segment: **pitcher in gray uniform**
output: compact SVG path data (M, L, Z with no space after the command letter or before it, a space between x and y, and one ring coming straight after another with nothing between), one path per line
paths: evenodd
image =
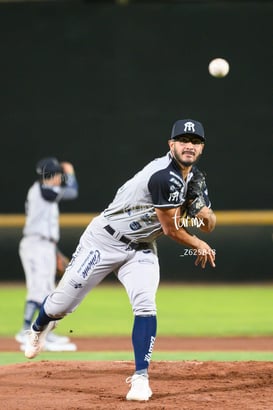
M49 293L54 290L56 277L56 255L57 245L60 238L59 219L59 202L62 200L71 200L77 198L78 194L78 185L73 166L69 161L60 163L57 159L53 157L42 158L37 164L36 171L38 178L29 189L25 204L26 218L23 230L23 237L20 242L19 247L19 253L25 275L27 291L24 311L23 326L21 330L16 334L15 338L24 350L26 335L25 330L29 328L34 318L35 313L39 310L44 300ZM76 350L76 345L70 342L69 338L65 336L60 336L50 332L47 337L44 347L44 350L56 351L63 350L69 351Z
M66 315L74 311L86 295L110 273L114 272L128 294L134 316L134 323L132 333L132 341L135 359L135 373L126 380L131 385L126 400L147 401L153 395L149 383L148 370L156 337L157 320L156 295L159 283L159 265L156 247L156 239L162 235L166 235L181 244L196 251L196 265L200 264L204 269L207 263L215 268L215 252L208 244L184 228L183 218L201 221L200 229L210 233L215 227L216 219L212 209L204 176L195 165L203 151L205 139L203 126L200 122L190 119L175 121L169 141L169 151L165 156L155 159L124 184L117 192L113 202L98 216L93 219L81 237L79 243L65 274L55 291L51 292L42 306L38 317L29 330L28 341L25 351L26 358L34 358L42 348L45 335Z

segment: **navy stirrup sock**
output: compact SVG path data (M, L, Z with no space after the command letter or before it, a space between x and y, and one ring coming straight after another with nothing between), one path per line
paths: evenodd
M40 331L44 329L50 321L55 320L51 318L45 313L44 306L44 302L42 306L41 306L39 314L33 325L33 330L36 331Z
M24 311L24 321L23 328L25 329L29 329L33 320L34 316L35 316L35 312L39 310L41 306L41 304L37 302L31 300L27 300L29 301L26 301Z
M157 322L157 316L135 316L134 324L133 329L132 336L132 340L134 351L135 358L136 372L137 374L140 370L144 370L144 373L146 373L150 362L153 348L156 336Z

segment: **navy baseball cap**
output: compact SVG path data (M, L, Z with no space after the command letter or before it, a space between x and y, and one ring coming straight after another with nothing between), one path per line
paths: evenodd
M205 137L203 125L199 122L195 120L189 119L184 119L182 120L177 120L174 124L172 129L171 138L172 139L176 139L180 137L181 135L188 134L193 135L200 138L203 142L205 141Z
M51 177L55 174L58 173L62 173L63 171L62 167L58 160L54 157L49 157L39 160L36 166L36 171L39 176L46 179Z

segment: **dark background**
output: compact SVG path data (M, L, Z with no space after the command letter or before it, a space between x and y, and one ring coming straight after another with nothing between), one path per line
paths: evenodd
M193 117L204 124L207 141L200 168L206 171L211 199L215 210L244 209L272 209L272 32L273 2L260 1L256 2L134 2L123 6L110 2L79 2L0 3L0 130L1 140L0 161L0 213L24 213L24 201L28 188L35 178L35 164L41 157L52 155L74 163L80 185L79 199L61 205L61 212L98 212L105 208L120 185L154 157L164 155L168 149L167 143L174 120ZM228 279L267 279L271 276L272 227L246 230L220 227L212 238L225 256L219 255L220 266L216 274L208 270L207 277ZM165 249L161 251L163 272L186 271L181 278L205 279L204 273L195 268L187 268L187 264L193 265L193 260L181 263L169 252L177 245L164 239L160 242ZM13 263L18 240L10 237L20 238L21 232L9 230L0 236L4 278L8 269L23 278L21 268ZM215 57L224 57L230 62L230 73L225 79L215 79L208 74L208 63ZM64 246L70 254L77 240L64 232Z

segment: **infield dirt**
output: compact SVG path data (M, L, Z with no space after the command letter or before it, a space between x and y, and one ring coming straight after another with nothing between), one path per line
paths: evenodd
M273 410L273 362L250 361L246 362L178 361L180 362L152 361L150 368L150 384L154 394L148 402L126 402L125 397L129 387L124 380L133 373L134 365L131 361L98 362L88 361L50 361L42 360L4 366L0 367L0 408L6 410L37 410L48 409L52 410L105 409L135 410L139 409L162 410L201 410L205 409L218 410ZM157 340L156 350L175 350L208 351L212 350L273 351L273 338L261 338L161 338ZM87 338L85 339L74 339L79 351L131 350L129 338ZM18 344L12 339L0 339L0 351L18 351Z

